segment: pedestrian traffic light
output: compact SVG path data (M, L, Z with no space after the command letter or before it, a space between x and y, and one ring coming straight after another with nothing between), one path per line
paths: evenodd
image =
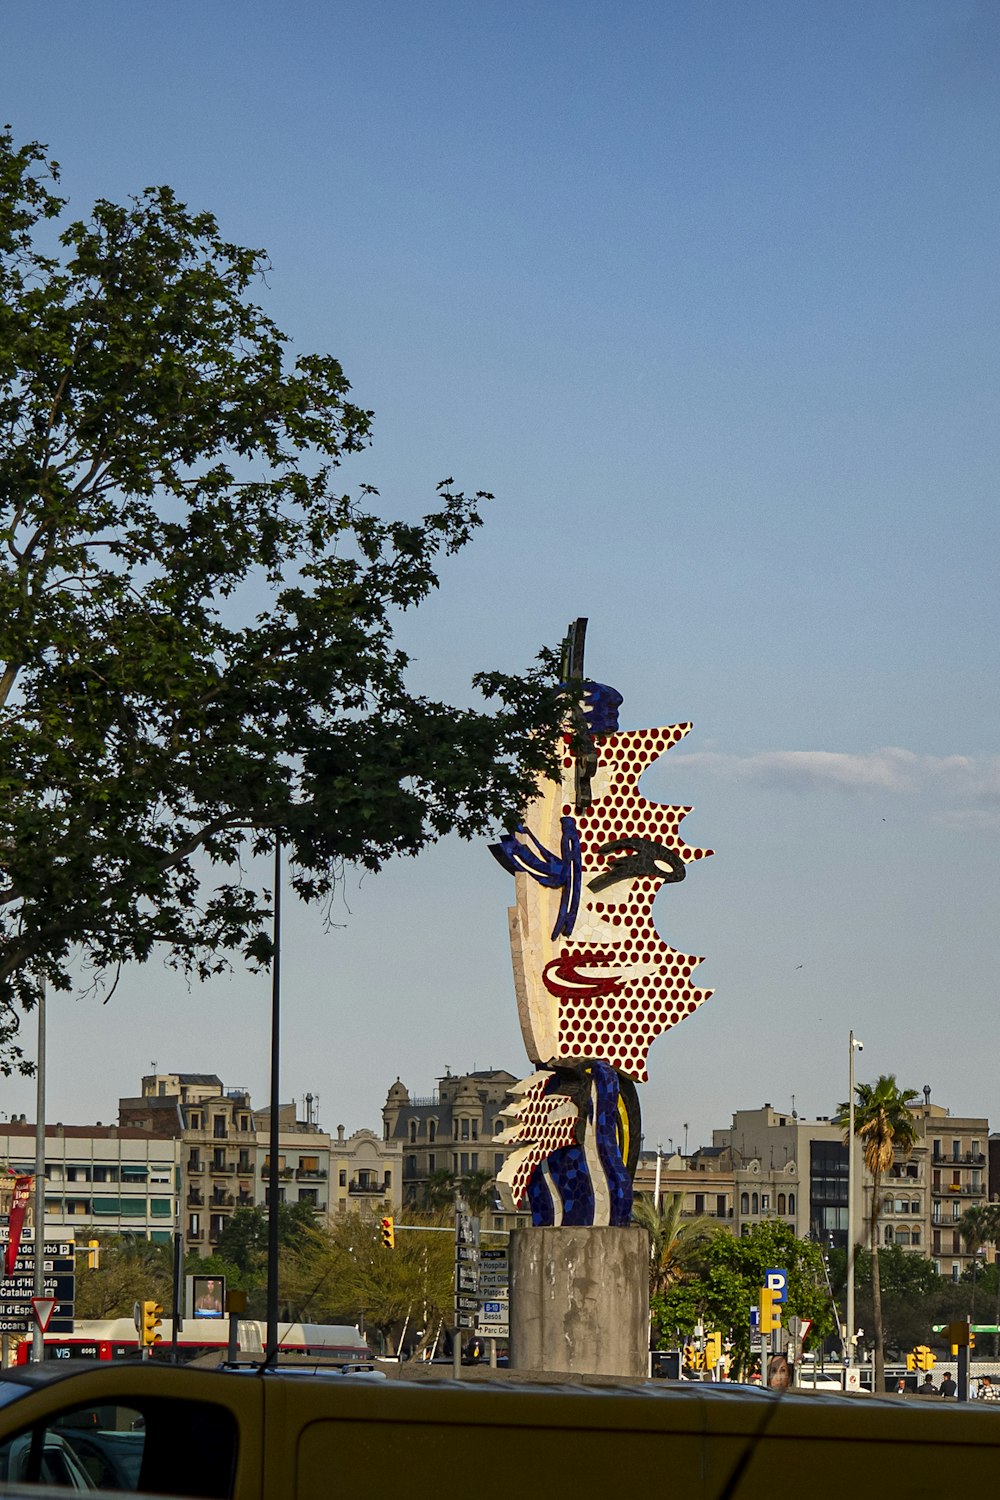
M380 1219L380 1237L382 1246L386 1248L394 1248L395 1242L394 1219L390 1216L385 1216Z
M707 1333L705 1343L705 1367L713 1371L722 1359L722 1335L720 1331Z
M157 1331L161 1325L163 1309L162 1305L152 1300L146 1300L141 1303L141 1317L140 1338L143 1346L147 1347L161 1341L162 1335Z
M762 1287L760 1291L759 1304L759 1330L762 1335L770 1333L781 1326L781 1306L778 1292L771 1288Z

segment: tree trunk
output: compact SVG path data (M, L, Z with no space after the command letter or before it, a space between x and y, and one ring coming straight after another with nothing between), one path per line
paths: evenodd
M881 1394L884 1390L884 1345L882 1319L880 1273L878 1254L877 1230L880 1208L880 1174L874 1173L871 1215L870 1222L870 1243L874 1329L874 1361L873 1394Z

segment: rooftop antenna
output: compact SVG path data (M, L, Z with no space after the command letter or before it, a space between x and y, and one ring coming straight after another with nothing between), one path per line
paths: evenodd
M684 1135L683 1155L686 1157L688 1153L688 1136L689 1124L685 1121L683 1125Z

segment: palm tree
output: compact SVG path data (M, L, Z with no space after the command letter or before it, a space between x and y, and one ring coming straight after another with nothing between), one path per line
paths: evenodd
M970 1205L956 1226L968 1252L974 1256L988 1245L1000 1243L1000 1203ZM1000 1277L998 1277L997 1306L997 1322L1000 1326ZM974 1317L975 1286L976 1282L974 1261L973 1291L970 1318ZM1000 1334L994 1334L994 1353L996 1357L1000 1344Z
M440 1210L452 1206L455 1194L456 1182L454 1174L444 1169L438 1169L430 1175L424 1187L423 1195L425 1206L432 1211Z
M917 1089L900 1089L894 1075L881 1075L874 1085L860 1083L855 1085L855 1134L861 1143L864 1163L872 1179L872 1194L870 1216L870 1242L875 1345L874 1391L882 1391L884 1386L884 1338L882 1322L881 1291L878 1255L878 1223L881 1211L881 1183L893 1165L897 1151L904 1157L909 1157L916 1139L915 1121L909 1106L917 1097ZM845 1128L845 1142L849 1128L849 1102L839 1106L836 1122Z
M470 1213L478 1216L486 1213L493 1207L496 1196L495 1179L488 1171L480 1170L464 1174L459 1180L458 1184L461 1195L468 1204Z
M640 1195L633 1204L632 1223L647 1228L650 1238L649 1296L664 1293L674 1282L680 1279L703 1248L706 1240L717 1231L717 1224L705 1216L683 1217L684 1193L677 1192L663 1196L662 1206L657 1206L651 1195Z

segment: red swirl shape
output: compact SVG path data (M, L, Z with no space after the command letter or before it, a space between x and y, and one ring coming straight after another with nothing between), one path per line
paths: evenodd
M621 971L621 958L613 954L583 951L576 953L564 953L544 966L542 976L545 987L554 996L565 999L586 999L595 1000L617 994L625 981Z

